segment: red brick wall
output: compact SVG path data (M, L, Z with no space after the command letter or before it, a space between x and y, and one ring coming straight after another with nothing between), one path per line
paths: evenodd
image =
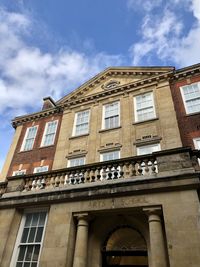
M34 142L33 149L29 151L20 151L24 138L26 131L27 128L33 126L33 122L28 122L23 125L22 131L15 151L10 167L8 172L8 176L12 176L13 171L15 171L19 169L19 165L23 163L22 169L26 169L26 173L29 174L33 173L33 169L40 166L41 162L42 159L43 161L43 166L49 165L49 170L53 169L52 168L52 166L55 153L58 136L60 128L61 120L62 116L61 114L59 115L54 115L34 121L34 126L38 125L38 128L36 137ZM45 127L46 123L53 120L58 120L58 124L55 138L54 145L49 146L45 147L40 147Z
M195 77L186 78L182 80L174 82L171 85L171 90L174 103L179 127L183 146L189 146L193 148L194 148L193 138L195 138L200 137L200 113L192 114L194 115L186 114L186 113L183 99L182 99L180 87L189 84L194 83L200 81L200 76L193 76Z

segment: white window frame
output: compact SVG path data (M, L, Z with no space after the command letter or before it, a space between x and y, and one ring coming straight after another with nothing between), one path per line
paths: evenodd
M151 92L148 92L134 96L134 108L135 122L139 122L146 121L156 118L155 104L154 100L154 96L153 91L149 91ZM140 109L136 106L138 105L137 102L137 98L142 96L149 95L147 94L151 95L152 105L148 106L144 108L140 108ZM139 119L138 116L138 112L139 110L143 110L151 108L152 107L153 114L152 117L150 117L146 119Z
M120 101L117 101L103 105L103 109L102 124L102 129L113 129L119 127L120 127ZM113 127L106 127L106 123L105 122L106 118L105 113L106 113L106 108L114 104L117 104L118 108L118 114L114 116L117 116L118 118L118 125L117 125ZM112 116L108 117L107 118L109 118L114 117Z
M196 138L194 138L193 141L195 149L196 149L200 150L200 137ZM198 144L199 141L199 146Z
M26 132L22 143L20 151L28 151L32 150L34 146L35 141L37 134L38 129L38 125L36 125L34 126L28 127L26 130ZM30 130L32 128L36 128L36 130L35 135L33 139L34 139L33 142L31 149L27 149L25 150L25 146L27 138L29 132L29 128Z
M186 113L187 114L191 114L200 112L200 107L198 111L191 112L189 111L187 103L190 101L194 100L199 98L199 103L200 101L200 82L196 82L191 84L190 84L180 87L182 98L183 100ZM186 99L184 91L185 88L195 86L193 85L197 85L199 90L199 97L195 97L188 100L186 100Z
M81 111L75 113L74 122L72 134L72 136L80 136L86 134L90 133L89 132L90 120L90 109L85 110ZM85 113L83 112L88 112L88 121L85 123L82 124L86 124L87 122L87 130L86 130L82 133L77 133L77 127L76 129L77 125L78 115L82 113Z
M154 152L160 151L161 149L160 143L154 143L152 144L145 145L139 146L137 146L137 155L145 155L150 154ZM143 148L155 147L157 146L158 149L149 153L141 153L140 150L141 148L145 149Z
M48 165L44 166L41 166L35 167L33 173L37 173L46 172L48 171L49 167Z
M79 166L85 165L86 160L85 156L78 156L76 157L75 157L68 159L67 167L74 167ZM76 160L74 161L79 160L83 160L83 164L79 164L75 165L73 163L73 166L72 165L72 161Z
M13 172L12 176L16 176L25 175L26 173L26 169L22 169L24 170L19 170L13 171Z
M41 147L50 146L54 144L57 130L58 124L58 120L53 120L55 121L50 121L45 124L45 127L41 143L40 147L41 145ZM50 133L53 134L54 134L53 139L51 144L46 144L48 145L43 144L45 143L46 136L50 134L47 134L48 127L50 123L54 123L52 122L56 122L56 125L54 133Z
M25 210L23 215L21 221L18 232L14 248L13 253L10 264L10 267L15 267L17 264L17 262L20 250L20 245L23 244L25 245L23 246L33 245L40 245L40 248L38 256L37 265L35 266L39 267L41 253L44 239L46 228L48 217L48 210L46 209L37 209L33 210ZM42 237L40 242L25 243L21 243L22 236L25 225L27 215L30 214L37 213L39 212L45 212L46 214L45 221L44 223Z
M111 159L114 160L120 159L120 151L119 149L114 149L110 151L101 152L100 155L100 162L108 161L110 160L104 160L103 158L105 154L109 154L113 153L118 152L118 156L119 156L118 158Z

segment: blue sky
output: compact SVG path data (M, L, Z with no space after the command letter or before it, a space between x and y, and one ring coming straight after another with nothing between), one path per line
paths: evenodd
M51 95L56 101L74 89L82 83L109 66L171 65L179 68L200 62L200 0L83 0L68 0L0 0L0 7L0 131L0 170L4 161L14 133L10 123L11 119L17 116L41 110L42 98Z

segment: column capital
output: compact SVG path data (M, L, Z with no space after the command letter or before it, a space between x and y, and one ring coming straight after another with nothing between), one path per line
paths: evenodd
M84 226L85 225L86 227L91 219L91 215L90 215L86 212L82 212L84 213L74 213L73 216L77 221L78 222L78 226L82 226L80 225Z
M151 206L143 208L143 212L147 215L149 216L152 215L158 215L158 216L162 215L162 207L160 206Z
M89 219L89 214L86 212L82 212L78 213L74 213L73 216L75 218L78 220L82 219L87 220Z

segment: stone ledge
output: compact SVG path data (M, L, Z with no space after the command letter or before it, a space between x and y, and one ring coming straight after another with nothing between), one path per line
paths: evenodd
M32 192L34 191L27 192L23 192L5 193L0 200L0 208L4 208L16 206L20 205L24 206L36 204L43 204L48 205L52 203L59 202L73 202L83 200L94 199L98 199L114 197L118 197L132 195L136 195L174 191L185 190L198 189L200 186L199 173L190 173L178 174L166 177L157 177L153 176L146 179L142 177L135 179L128 179L117 182L113 180L107 181L103 184L100 185L94 182L88 186L88 184L72 185L65 188L54 188L49 190Z

